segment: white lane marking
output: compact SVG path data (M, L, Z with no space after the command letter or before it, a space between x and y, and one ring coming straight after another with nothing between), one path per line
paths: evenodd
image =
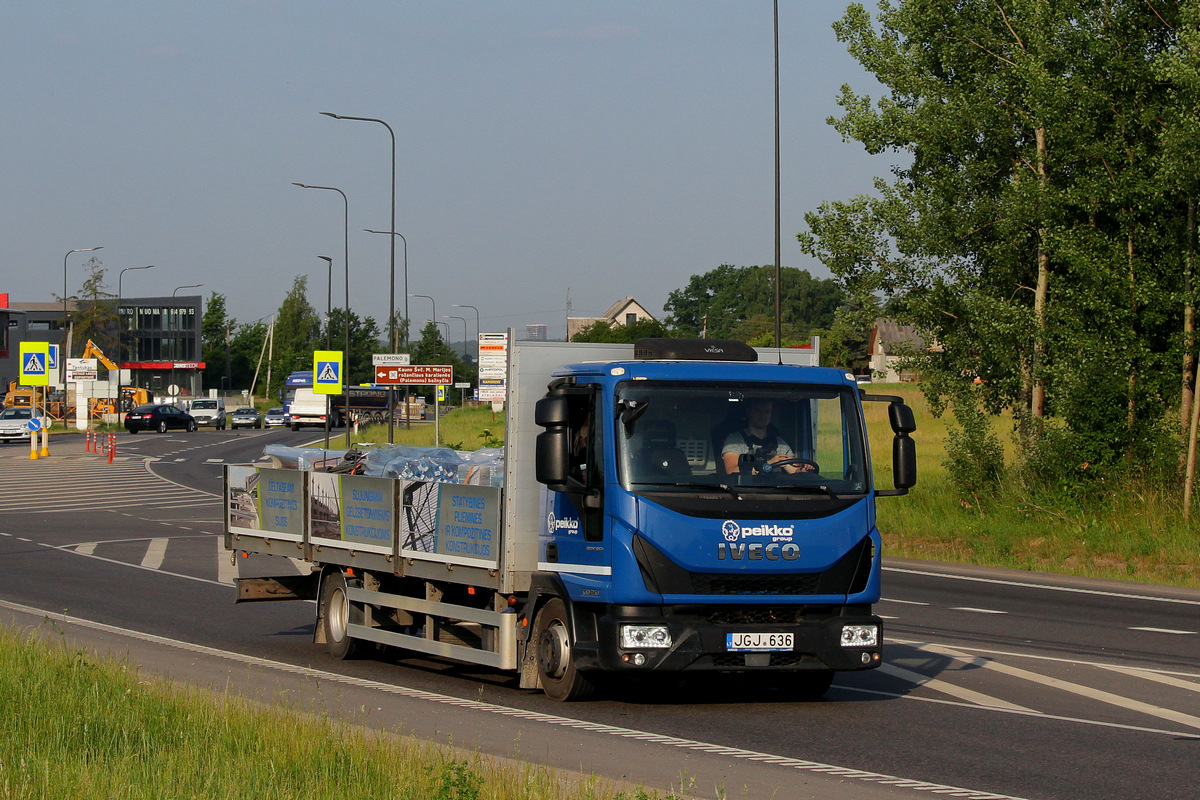
M1016 587L1117 598L1200 606L1200 599L1161 597L1103 590L1051 585L992 578L951 574L922 570L884 566L882 570L897 573Z
M141 566L148 569L157 570L160 568L164 560L168 543L168 538L155 538L150 540L145 554L141 562Z
M1003 615L1009 612L999 610L970 607L951 607L950 610L953 610L972 613L976 613L992 615Z
M80 545L74 549L75 552L82 555L90 555L94 554L96 543L93 542Z
M993 708L1022 711L1037 714L1034 710L955 685L941 679L930 677L918 672L892 664L884 663L877 668L880 672L894 676L919 686L924 686L973 704Z
M204 464L221 464L225 463L225 459L219 458L211 458L205 460Z
M824 774L847 779L975 800L1022 800L1011 796L897 777L873 772L676 737L467 699L255 657L73 617L53 616L62 622L239 663L258 666L298 675L476 711L623 738L738 759L770 763L800 771ZM0 607L40 617L51 617L43 610L0 600Z
M1185 680L1158 672L1139 668L1114 665L1107 665L1103 668L1113 671L1142 679L1156 682L1173 687L1195 692L1200 692L1200 683Z
M916 601L896 599L894 598L882 598L880 602L883 603L893 603L920 606L928 606L930 603Z
M1153 705L1104 691L1044 675L991 660L978 660L981 667L1035 683L1129 710L1188 726L1200 730L1200 717ZM952 648L939 645L916 645L920 650L965 659L971 657Z
M239 574L239 570L236 564L236 551L225 550L224 537L215 537L217 552L217 579L219 583L233 585Z
M1181 630L1152 627L1130 627L1129 630L1176 635L1197 635L1196 631Z

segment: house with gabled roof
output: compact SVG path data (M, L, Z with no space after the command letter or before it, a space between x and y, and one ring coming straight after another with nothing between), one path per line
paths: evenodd
M567 340L571 341L577 333L599 321L606 321L613 325L628 325L643 319L656 320L654 316L630 295L616 302L599 317L567 317Z
M914 326L900 324L895 320L880 318L876 322L869 341L869 362L873 379L882 382L908 382L915 381L917 377L915 372L899 369L899 363L903 357L920 351L936 349L927 345L924 338Z

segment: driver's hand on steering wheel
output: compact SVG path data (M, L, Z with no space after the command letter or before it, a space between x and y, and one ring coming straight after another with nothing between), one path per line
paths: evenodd
M780 468L787 472L791 473L806 472L816 472L817 468L816 464L810 461L797 459L795 456L787 456L783 454L777 454L767 462L773 464L781 462L789 462Z

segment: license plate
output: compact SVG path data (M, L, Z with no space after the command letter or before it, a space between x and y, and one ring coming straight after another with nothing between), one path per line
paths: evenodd
M794 647L794 633L742 632L740 633L727 633L727 652L770 652L791 651Z

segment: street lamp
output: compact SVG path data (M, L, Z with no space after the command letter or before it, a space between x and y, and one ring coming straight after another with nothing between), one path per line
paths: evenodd
M349 373L349 325L350 315L349 292L348 239L348 199L343 191L335 187L310 185L294 182L292 184L301 188L334 191L340 194L344 202L344 254L345 276L345 313L343 367L343 385L348 387L347 377ZM349 449L351 433L347 423L346 432L346 445ZM346 397L347 412L349 403L349 393L347 388Z
M464 359L466 355L465 350L466 346L466 342L468 335L468 329L467 320L461 316L449 315L443 315L447 319L452 318L457 319L463 322L464 326Z
M403 271L406 295L407 295L407 278L408 274L407 251L407 243L405 237L398 232L392 231L382 231L367 229L362 229L366 232L374 234L382 234L386 235L390 233L394 237L399 237L403 244ZM394 321L395 311L393 298L390 310L389 339L391 347L391 352L394 353L398 351ZM407 301L405 307L405 318L406 324L408 323L407 314ZM406 331L406 346L408 341L408 334Z
M433 297L426 295L413 293L408 295L408 297L419 297L427 299L431 301L433 308L431 316L431 320L435 321L437 320L436 309L436 303Z
M70 254L81 252L90 252L104 248L100 246L98 247L76 249L70 250L64 257L64 285L62 301L63 303L63 325L64 327L62 344L64 348L60 355L60 364L65 379L65 358L68 354L65 347L70 343L66 341L67 311L67 261Z
M476 318L476 344L478 345L480 330L480 316L478 308L472 305L466 304L453 304L453 307L460 308L469 308L474 310Z
M331 308L332 286L332 258L327 256L318 256L319 259L327 262L327 300L326 327L326 349L331 350Z
M389 124L380 119L341 115L330 112L319 112L320 114L334 119L345 120L374 122L382 125L387 129L391 137L391 216L390 231L395 231L396 159L395 133ZM395 329L394 325L395 309L395 250L393 237L390 247L390 283L389 306L389 341L395 343ZM406 296L405 309L405 319L408 320L408 307L407 302L408 282L407 269L405 269L404 280L404 288ZM405 343L407 348L408 338L406 334ZM393 353L395 348L393 343Z
M125 268L120 271L118 279L117 316L117 337L118 389L118 409L120 404L120 394L119 390L121 382L120 371L122 359L121 312L122 282L124 273L128 271L145 270L152 269L156 265L147 265L145 266ZM134 314L134 320L136 323L136 314ZM118 422L120 422L120 418L118 414Z
M196 284L194 285L190 285L177 287L173 290L172 297L176 297L177 292L182 289L199 288L205 284Z

